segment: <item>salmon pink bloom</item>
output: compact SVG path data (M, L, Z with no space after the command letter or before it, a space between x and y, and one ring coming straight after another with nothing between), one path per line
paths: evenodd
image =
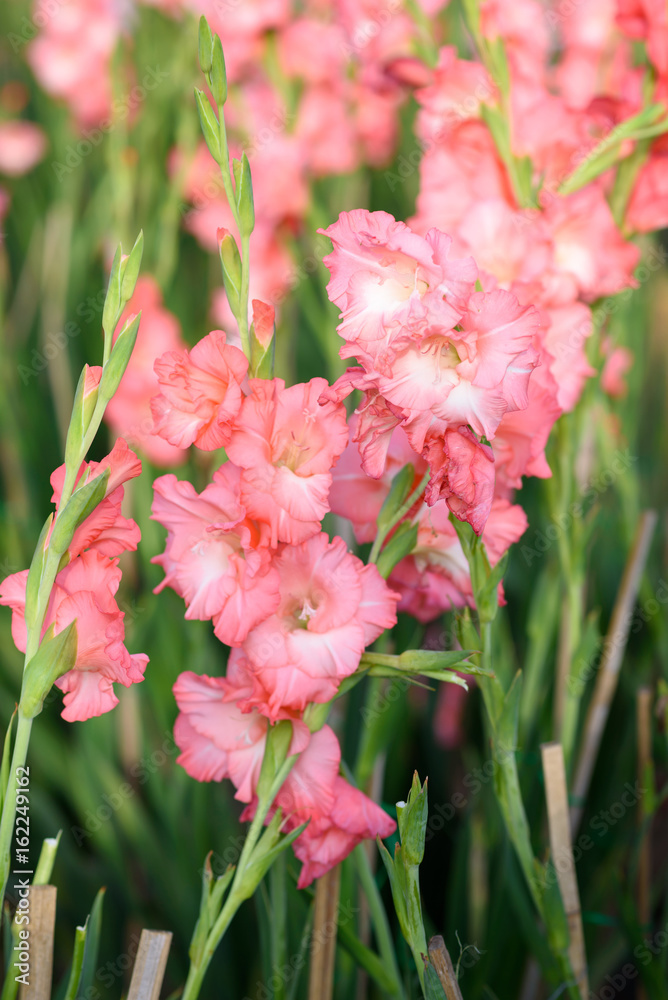
M241 498L248 515L270 525L272 546L280 541L296 544L319 532L320 522L329 509L328 499L332 467L346 445L348 436L345 409L341 404L326 402L323 406L317 401L327 387L326 379L314 378L308 383L286 387L282 379L264 380L250 379L251 394L244 400L227 449L230 459L243 469L241 480Z
M454 528L449 519L446 504L439 504L429 507L425 504L419 513L417 546L411 555L400 561L391 573L389 581L403 595L397 608L426 623L454 607L474 606L468 563ZM491 564L495 565L508 548L521 537L527 526L526 516L522 508L502 499L495 499L481 537Z
M190 671L180 674L173 688L179 710L174 729L175 740L181 751L177 761L197 781L219 781L229 777L237 789L235 797L246 804L252 801L259 779L269 725L268 719L255 710L242 711L239 706L240 700L252 690L242 666L232 667L226 677L199 676ZM295 754L305 750L310 738L308 727L300 720L293 720L293 736L289 753Z
M75 620L78 640L75 667L56 680L56 684L65 692L63 716L67 721L82 721L111 710L118 702L113 687L114 682L128 686L142 680L148 659L144 654L130 654L125 647L124 613L120 611L115 599L121 577L117 559L110 560L98 551L88 550L71 561L56 577L44 623L43 634L50 625L54 625L54 633L58 634ZM0 602L12 608L12 636L18 649L25 653L27 637L25 621L25 596L28 570L6 578L0 585Z
M601 386L606 393L614 398L622 398L628 393L628 386L624 377L632 367L634 358L633 354L628 348L621 346L613 348L608 346L606 360L601 375Z
M104 473L108 469L110 473L105 496L100 503L75 531L68 549L71 560L87 549L94 549L104 555L111 557L119 555L123 550L136 550L140 537L140 529L135 522L122 516L121 509L124 493L123 482L141 475L141 463L135 454L128 447L126 442L120 437L115 443L111 453L99 462L83 462L75 484L80 486ZM61 465L51 476L50 481L54 491L51 499L58 510L65 477L65 465Z
M490 512L494 491L495 476L494 457L491 446L480 443L468 427L462 425L457 428L449 428L441 435L435 434L426 439L423 454L431 469L431 477L424 496L430 507L444 499L448 508L459 520L468 521L478 534L482 532Z
M41 128L32 122L15 120L6 122L0 124L0 173L10 176L20 176L31 170L43 158L47 144L46 136Z
M449 330L456 325L477 278L477 268L471 258L449 260L451 239L434 228L423 238L385 212L369 212L362 209L341 213L337 222L321 232L332 240L335 250L323 259L331 274L327 289L330 300L340 307L342 320L337 330L347 343L341 351L341 357L357 357L368 367L389 349L394 339L410 327L429 323Z
M337 737L328 725L312 735L310 742L295 764L275 800L276 806L281 808L284 818L284 829L288 832L308 821L308 826L293 843L294 855L304 863L298 881L298 888L303 888L338 864L364 839L391 836L397 825L379 806L339 775L341 752ZM244 814L244 818L251 818L255 811L252 805Z
M279 718L282 710L303 711L310 702L326 702L335 696L340 682L356 670L365 647L396 622L395 604L398 596L389 589L374 565L365 565L348 551L342 538L336 537L330 542L326 534L322 533L297 546L288 546L273 560L280 579L280 598L276 611L250 632L242 645L258 687L254 696L257 706L272 719Z
M214 473L214 481L199 495L190 482L177 480L174 475L161 476L155 481L152 517L168 529L166 551L152 560L162 566L166 575L156 592L170 585L186 602L186 619L213 620L216 637L231 647L240 644L252 628L277 609L279 601L278 574L270 565L270 555L266 545L266 527L258 525L249 518L240 498L240 471L229 462Z
M248 362L244 354L237 348L226 343L226 334L216 329L203 338L189 351L165 353L155 362L154 367L161 390L161 394L150 400L156 432L172 444L183 449L193 444L204 450L212 450L226 446L230 439L232 422L238 413L242 402L241 384L246 375Z

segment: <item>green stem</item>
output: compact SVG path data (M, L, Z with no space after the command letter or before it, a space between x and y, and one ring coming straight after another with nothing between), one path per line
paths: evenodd
M8 784L0 824L0 869L2 881L2 887L0 891L0 912L3 904L11 867L11 850L16 812L16 795L18 787L18 769L24 767L26 762L32 723L32 719L26 718L19 707L17 729Z
M397 524L401 521L425 490L430 478L429 468L424 474L418 485L410 494L405 502L398 510L395 515L385 528L379 532L373 544L368 562L376 564L382 545L388 535Z
M287 921L288 917L287 906L285 853L281 853L272 866L269 873L271 906L271 961L273 969L283 969L287 964ZM279 976L279 983L274 991L274 1000L285 1000L287 993L285 980Z
M386 912L372 872L368 856L363 843L355 847L354 853L361 884L366 896L377 942L382 960L395 985L394 995L403 999L405 995L404 990L396 960L395 951Z

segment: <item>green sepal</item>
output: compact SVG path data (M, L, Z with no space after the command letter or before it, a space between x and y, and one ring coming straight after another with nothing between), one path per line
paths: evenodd
M102 322L105 337L111 338L122 309L121 301L122 277L121 273L122 249L120 243L114 255L103 311Z
M54 636L54 624L47 630L36 654L27 664L24 671L21 697L19 709L26 718L33 718L41 712L44 699L51 689L55 680L73 668L76 661L78 639L75 619L63 631Z
M422 787L416 770L413 776L412 784L406 803L397 803L397 813L399 830L404 863L411 866L419 865L423 861L428 812L427 779Z
M522 687L522 671L518 670L509 689L505 695L503 705L497 725L497 743L507 751L511 751L516 748Z
M212 33L206 18L203 14L199 21L198 46L198 56L200 68L205 75L209 74L212 68L213 38Z
M88 365L85 365L80 375L75 394L67 435L65 449L65 465L71 467L80 461L85 436L90 424L96 405L99 393L99 386L86 396L85 391L86 378L89 370Z
M39 601L39 592L46 555L47 540L55 516L53 512L47 517L40 534L31 563L27 580L26 589L25 619L26 625L29 629L34 625Z
M224 105L227 98L227 81L225 63L222 45L220 38L216 33L213 37L211 69L209 73L209 82L212 95L219 108Z
M222 165L222 157L219 126L218 120L212 107L205 93L199 89L195 88L195 95L198 111L202 133L208 148L215 161Z
M141 311L135 317L127 321L120 332L113 347L109 358L103 370L98 391L100 398L106 403L112 398L118 387L124 374L136 342L141 316Z
M290 846L297 837L307 828L309 820L284 836L280 837L280 827L283 821L281 810L277 809L270 823L256 846L249 863L244 871L242 883L239 888L240 898L245 899L250 898L277 857Z
M121 263L121 309L131 298L134 293L140 270L143 254L143 245L144 241L143 230L140 230L139 234L131 251L127 258Z
M232 234L228 232L220 241L219 249L225 290L233 316L238 317L240 311L242 266L238 246Z
M214 878L211 862L212 851L206 857L202 873L202 887L199 916L190 944L189 955L193 962L199 962L201 958L211 928L214 924L221 910L223 897L232 880L236 868L230 864L222 876Z
M63 510L58 513L50 540L50 547L57 555L62 555L66 552L76 530L105 497L110 475L110 469L106 468L102 473L85 483L75 490Z
M255 218L252 180L249 159L243 151L239 170L235 170L236 190L235 194L239 219L239 228L242 236L249 237L253 231L255 224Z
M401 524L381 551L376 563L377 568L382 578L387 579L394 568L402 559L411 554L417 545L418 531L418 525L405 522Z

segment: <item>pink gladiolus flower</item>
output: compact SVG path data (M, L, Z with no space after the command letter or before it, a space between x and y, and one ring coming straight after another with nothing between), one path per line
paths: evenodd
M482 445L468 428L463 425L457 428L449 429L441 435L434 435L427 438L423 452L431 471L431 477L424 497L430 506L443 499L451 511L461 520L469 522L478 535L482 532L489 515L494 493L495 474L493 449L488 445Z
M229 777L237 789L235 798L249 804L255 794L265 749L269 720L255 710L242 712L238 702L253 689L241 666L233 667L232 657L227 678L199 676L189 671L181 674L174 685L173 690L180 712L174 727L175 740L181 751L177 761L197 781L219 781ZM309 741L310 733L304 722L294 719L290 754L302 753Z
M347 442L348 433L344 406L333 403L319 404L318 400L327 386L325 378L314 378L308 383L286 387L282 379L250 380L251 394L244 401L227 449L230 459L243 469L241 480L241 498L249 516L269 524L271 529L271 543L274 547L280 541L296 544L317 533L322 519L329 509L328 496L331 480L331 469Z
M41 160L44 155L47 143L45 134L40 127L31 122L25 121L11 121L0 124L0 173L10 176L19 176L28 172Z
M154 367L162 392L151 400L156 432L176 447L185 448L192 444L204 450L212 450L226 446L230 439L232 422L239 412L242 401L241 384L247 372L248 362L244 354L236 347L226 344L226 335L217 329L202 339L189 351L165 353L155 362Z
M170 585L186 602L186 619L213 620L215 635L223 642L232 646L240 644L252 628L277 609L279 601L278 574L270 565L270 555L266 545L266 526L259 525L250 519L241 499L239 469L227 462L214 475L214 481L198 495L190 482L177 480L174 475L162 476L155 481L152 517L168 529L166 551L152 560L163 566L166 576L156 591Z
M105 419L115 434L121 435L146 455L153 464L164 467L178 465L184 460L186 453L155 433L154 420L151 410L151 400L159 391L160 387L154 369L155 360L166 352L181 352L185 347L180 335L180 327L175 317L163 307L160 289L154 279L148 276L140 276L134 294L119 322L118 332L130 317L141 311L142 315L135 347L118 389L106 408Z
M362 209L341 213L337 222L321 232L332 239L334 251L323 259L332 274L327 288L329 298L342 310L342 320L337 330L347 343L341 351L342 358L354 356L372 363L388 350L394 339L410 327L428 323L450 329L459 321L464 306L475 284L477 269L472 258L448 260L452 240L436 230L430 230L424 239L385 212L369 212Z
M365 647L396 622L395 605L398 595L389 590L374 565L365 565L348 551L343 540L337 536L332 542L322 533L297 546L286 547L273 561L280 578L280 600L275 612L250 631L243 645L257 688L254 697L259 708L273 720L284 710L301 711L311 702L325 702L334 697L341 680L355 671Z
M449 518L446 504L437 504L432 507L424 505L419 515L417 545L412 554L402 560L394 569L389 578L391 585L401 592L402 596L398 609L411 615L426 624L453 607L474 606L468 563ZM526 516L522 508L501 498L493 501L482 537L491 564L495 565L508 548L521 537L527 526Z
M35 22L44 26L27 51L28 60L39 82L47 92L66 101L80 125L84 127L96 124L109 115L112 103L112 92L110 76L110 63L122 26L122 5L114 0L70 0L65 4L54 5L45 0L38 0L34 9Z
M601 385L604 391L613 398L623 398L629 389L624 377L632 367L634 358L632 352L626 347L620 346L609 350L601 375Z
M67 721L82 721L111 710L118 702L113 687L114 682L126 686L142 680L148 658L145 654L129 654L124 644L124 613L120 611L114 597L122 576L116 559L110 560L92 548L71 561L57 576L45 619L43 633L53 623L55 635L76 620L78 643L75 667L56 680L56 685L65 692L63 716ZM26 648L25 595L28 570L6 578L0 585L0 602L12 608L12 635L17 646L24 653Z
M118 439L109 455L100 462L83 462L76 481L78 487L109 470L110 474L104 499L75 531L68 549L71 560L87 549L94 549L103 555L113 558L125 550L136 550L141 536L140 530L135 521L122 516L121 509L124 493L123 483L141 474L141 462L123 439ZM50 481L54 491L51 499L58 510L65 477L65 464L52 473Z
M668 137L662 136L652 146L649 157L640 170L630 199L626 215L626 220L630 229L640 233L650 232L668 226Z
M364 839L391 836L397 825L379 806L339 775L341 753L337 738L329 726L325 726L312 735L310 742L294 766L276 799L276 806L281 808L285 819L285 831L291 831L308 820L308 826L293 844L295 856L304 863L298 881L298 888L303 888L338 864ZM252 807L245 811L245 818L249 818L254 811Z

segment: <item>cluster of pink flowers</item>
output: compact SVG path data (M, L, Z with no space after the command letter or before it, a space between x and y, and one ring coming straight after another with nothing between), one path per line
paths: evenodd
M57 575L44 622L42 636L52 625L57 635L75 620L78 639L75 666L57 679L56 684L65 694L63 716L67 721L82 721L111 710L118 702L113 685L119 683L127 687L142 680L148 659L145 654L130 654L125 647L124 612L120 610L115 597L122 577L118 557L124 550L136 550L141 534L136 523L122 515L123 483L141 474L141 463L123 440L119 439L108 456L100 462L83 463L76 484L82 485L110 470L104 499L75 531L67 552L68 562ZM27 570L7 576L0 584L0 603L12 608L12 636L18 649L25 653L27 636L25 617ZM61 466L52 474L53 500L58 513L65 474L65 466ZM87 374L90 389L99 383L101 368L90 368Z
M389 588L373 565L364 565L338 537L332 541L321 530L321 520L328 511L333 467L349 441L344 406L319 400L328 387L324 378L287 387L282 379L246 379L247 359L216 330L189 351L169 352L155 363L161 392L152 402L158 432L169 441L210 450L224 447L229 460L214 473L212 482L198 494L191 483L166 474L155 481L153 515L168 531L165 552L155 558L166 573L160 588L170 586L186 601L186 618L212 621L216 637L232 648L226 678L197 677L189 672L180 677L174 689L181 712L175 729L183 766L198 780L231 779L251 816L268 725L279 720L292 720L294 730L293 752L302 754L275 804L285 812L287 830L311 820L295 847L304 864L300 884L305 884L340 860L361 838L389 834L395 825L386 814L338 776L340 752L334 733L325 728L312 735L302 719L309 705L334 699L342 681L357 670L364 648L395 623L398 594Z

